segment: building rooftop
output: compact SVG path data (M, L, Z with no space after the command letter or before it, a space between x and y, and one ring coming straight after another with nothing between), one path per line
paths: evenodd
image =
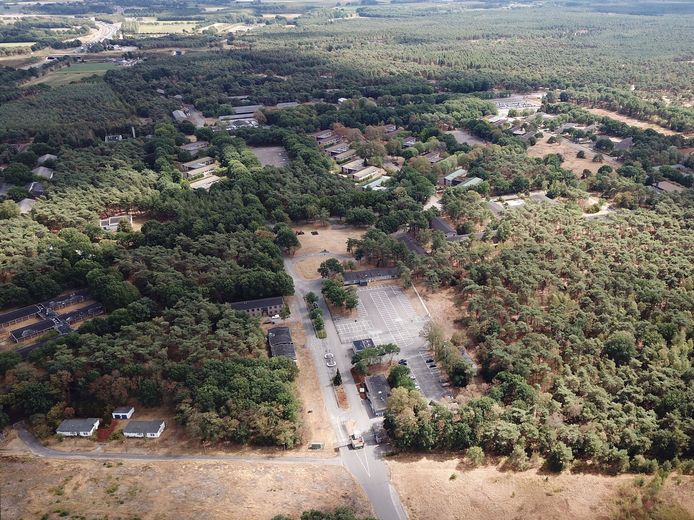
M28 306L17 309L0 314L0 325L3 325L13 321L19 319L27 318L37 313L40 309L35 305Z
M432 229L443 232L445 234L456 234L456 230L446 221L440 217L433 217L430 223Z
M467 176L468 172L466 169L460 168L449 174L444 177L445 180L450 182L460 177L464 177Z
M48 180L52 179L52 178L54 174L54 170L53 169L42 166L38 166L32 170L32 173L36 176L44 178Z
M296 354L295 349L289 328L287 327L276 327L268 330L268 342L270 347L271 357L284 356L296 361Z
M123 430L123 434L138 434L142 435L158 433L164 421L163 419L157 419L155 420L131 420Z
M365 339L357 340L352 342L353 344L353 348L355 352L360 352L368 348L374 348L375 344L371 338L367 338Z
M237 114L252 114L256 112L258 110L264 108L264 105L260 104L258 105L252 105L240 106L234 107L234 112Z
M654 185L659 190L668 193L674 193L681 192L685 190L685 188L679 185L669 181L661 181Z
M382 176L386 173L383 169L376 166L369 166L362 169L352 174L355 180L361 180L372 177L377 176Z
M17 204L19 208L20 214L26 214L30 213L33 207L36 203L36 200L28 198L24 198L26 199L23 199L18 203Z
M130 411L135 409L131 406L119 406L121 407L116 407L112 412L112 413L121 414L126 414L130 412Z
M208 156L204 156L181 164L184 168L188 170L192 170L207 166L214 163L214 159Z
M276 297L273 297L234 302L230 304L233 309L238 310L246 310L260 308L279 306L283 305L283 298L280 296Z
M19 341L25 338L29 338L48 331L53 328L55 324L52 320L44 320L33 324L13 330L11 331L10 335L15 341Z
M101 419L95 418L79 418L77 419L71 419L63 420L59 426L56 431L59 433L62 432L87 432L92 430L96 426L97 426Z
M427 251L418 243L414 237L407 233L403 233L396 235L397 240L405 244L405 245L411 252L422 255L428 255Z
M365 379L365 383L369 400L375 413L385 412L387 405L387 400L390 394L390 387L385 376L380 374L378 375L370 376Z
M57 156L52 154L44 154L37 159L37 164L41 165L46 162L50 161L54 161L57 160Z
M472 187L478 185L483 182L483 179L482 179L478 177L473 177L460 184L459 187L464 187L462 188L468 187Z
M360 158L349 162L342 165L342 168L347 170L351 169L353 170L357 170L361 169L364 165L364 159Z
M190 151L196 151L209 147L209 143L206 141L198 141L194 142L190 142L180 146L179 148L183 150Z
M399 276L399 270L395 267L390 268L378 268L361 271L348 271L343 274L343 278L345 282L352 282L367 281L374 278L387 277L395 277Z
M94 303L79 309L60 315L60 318L64 321L68 323L72 323L86 319L98 315L103 314L105 308L99 303Z

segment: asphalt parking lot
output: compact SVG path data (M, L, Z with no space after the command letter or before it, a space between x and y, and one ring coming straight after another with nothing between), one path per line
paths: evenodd
M428 366L426 360L430 358L426 348L426 341L419 335L428 318L418 315L412 306L407 296L399 286L358 287L359 304L356 317L344 318L335 316L333 319L341 342L349 347L354 340L371 338L375 344L395 343L401 348L399 359L406 359L420 389L428 399L439 399L448 393L441 383L438 368Z

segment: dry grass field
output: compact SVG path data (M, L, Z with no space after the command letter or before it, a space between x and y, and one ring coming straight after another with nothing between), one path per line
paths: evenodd
M346 505L362 514L370 514L370 507L364 493L345 469L336 465L281 464L234 462L207 462L169 461L165 462L72 460L68 462L21 456L5 456L0 459L2 494L0 516L3 520L75 518L138 518L152 520L176 518L195 518L199 520L268 519L279 513L296 517L307 508L331 509Z
M599 116L606 116L616 120L638 128L645 129L649 128L665 135L675 135L678 133L656 124L643 121L626 116L612 111L596 108L585 108L587 111Z
M388 462L394 484L402 498L411 520L469 519L478 520L516 519L521 520L609 520L616 518L617 502L637 490L636 477L628 475L614 477L586 474L547 475L534 470L519 473L501 471L492 465L470 470L461 468L460 459L410 458L393 458ZM664 486L658 498L678 516L662 516L658 518L687 519L694 511L694 477L672 476ZM644 476L647 483L651 477Z
M298 236L301 246L296 253L297 257L326 250L331 253L341 255L347 255L346 245L348 238L361 238L366 230L348 227L336 226L303 225L293 227L296 231L301 230L304 234ZM318 235L312 235L311 231L317 231Z
M553 154L557 153L562 155L564 159L562 167L571 171L578 176L582 175L583 170L587 169L594 173L603 165L608 165L618 169L621 165L618 161L606 155L602 155L604 159L602 163L593 162L592 159L596 152L592 151L588 146L576 144L565 139L561 139L560 143L550 144L546 142L550 138L546 133L543 138L539 139L536 145L528 147L527 152L529 156L534 157L541 158L549 154ZM582 150L585 152L586 158L582 159L577 158L577 153Z

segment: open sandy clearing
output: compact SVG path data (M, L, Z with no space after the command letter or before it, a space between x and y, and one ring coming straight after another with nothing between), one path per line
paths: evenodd
M607 520L613 518L614 508L621 492L634 488L635 477L626 475L617 477L583 474L544 475L532 470L521 473L503 472L492 466L463 471L459 470L459 459L437 460L424 458L414 461L391 459L388 463L393 481L412 520L445 519L494 520L502 518L530 520L539 519ZM676 504L688 512L694 512L694 477L670 477L659 496L667 503ZM647 482L651 477L645 476Z
M319 252L326 250L331 253L341 255L347 255L346 245L348 238L353 238L358 239L362 237L366 230L343 226L316 226L304 225L292 227L297 231L304 231L304 234L298 236L301 246L296 253L296 257ZM311 231L316 231L318 235L312 235Z
M605 116L618 121L628 124L628 125L643 129L652 129L665 135L675 135L678 133L656 124L643 121L608 110L597 108L587 108L583 107L584 109L593 114L604 117Z
M52 461L28 457L2 457L0 461L2 480L2 507L0 516L5 520L25 518L58 518L64 516L104 517L162 519L172 518L223 519L267 519L280 513L298 517L301 511L310 508L331 509L341 505L353 508L365 515L371 511L365 494L345 469L339 466L293 465L273 465L265 463L213 462L69 461Z
M528 147L527 152L530 157L542 158L546 155L559 153L565 158L562 167L572 171L579 177L585 168L595 174L602 165L608 165L614 168L618 168L622 165L611 157L607 155L603 155L603 163L596 163L591 160L596 153L587 146L574 143L563 138L559 143L551 144L547 143L548 138L547 135L539 140L536 145ZM577 153L581 150L585 152L586 158L582 159L577 158Z

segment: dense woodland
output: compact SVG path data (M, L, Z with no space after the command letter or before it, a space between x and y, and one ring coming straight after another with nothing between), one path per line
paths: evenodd
M299 442L299 403L293 384L298 368L284 359L268 359L260 323L230 309L230 301L294 294L293 281L283 269L283 258L299 244L288 223L341 221L368 229L363 238L346 244L356 260L376 266L399 266L404 284L455 288L461 331L449 339L435 326L426 331L433 350L455 386L473 385L483 390L446 404L427 403L405 375L396 373L385 427L401 450L470 450L508 457L519 470L539 454L553 471L574 465L614 473L678 466L690 472L694 449L692 394L694 221L692 193L658 195L651 186L665 178L691 188L692 138L636 128L584 110L596 106L686 133L694 130L694 113L681 102L692 96L691 50L686 47L692 15L605 17L584 10L544 8L470 12L455 3L436 6L359 6L359 18L345 20L355 8L308 10L289 31L277 23L221 42L222 35L150 37L140 50L174 45L191 51L183 55L152 54L135 66L59 87L23 83L33 72L3 68L0 115L0 182L12 185L0 207L0 309L42 301L68 289L88 287L109 315L84 324L79 332L50 340L24 360L13 352L0 353L2 426L21 417L46 436L64 416L104 415L125 401L168 408L194 439L293 447ZM360 190L352 182L331 172L336 167L309 134L329 127L344 134L367 163L381 166L395 156L404 162L382 191ZM568 127L561 139L589 138L593 147L619 163L576 175L559 153L533 159L527 152L543 134L568 123L595 127L588 133ZM208 117L232 114L236 105L300 101L298 108L262 110L262 127L229 133L171 123L171 111L189 102ZM482 119L498 112L491 98L546 88L540 116L528 118L530 140ZM194 158L177 147L193 136L209 142L221 181L208 190L191 190L175 163ZM20 216L17 202L26 197L38 156L55 153L55 174L29 214ZM494 216L485 204L488 196L525 193L541 189L557 204L535 204ZM447 189L440 209L423 209L443 176L459 168L483 180L473 190ZM130 212L147 221L138 232L125 225L112 235L97 227L99 217ZM618 209L605 220L586 218L579 204L591 191ZM249 146L284 146L290 163L283 167L261 166ZM451 241L429 227L433 217L445 216L469 241ZM353 296L329 279L324 294L335 305L354 306ZM462 128L487 142L483 147L461 144L445 130ZM417 256L392 234L406 231L431 254ZM176 10L166 2L150 5L151 13L175 20ZM137 137L108 145L102 138L112 133L130 134L132 126ZM616 151L610 138L634 140L630 148ZM35 9L69 11L72 4L50 4ZM349 518L344 512L330 516L310 512L306 518ZM384 138L383 124L397 125L396 136ZM257 5L249 16L283 9ZM462 352L464 347L478 364L477 376ZM432 164L423 155L437 152L443 160ZM405 148L404 138L415 137L416 145ZM14 144L31 142L21 153Z

